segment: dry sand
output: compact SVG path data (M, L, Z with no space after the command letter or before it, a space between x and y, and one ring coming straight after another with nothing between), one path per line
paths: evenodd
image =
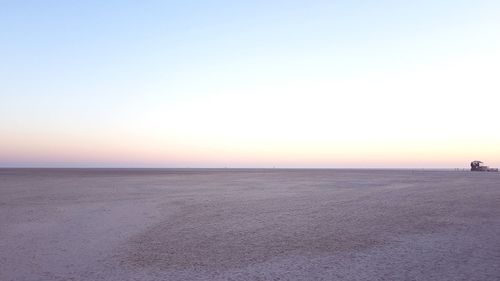
M57 170L2 169L0 173L0 280L273 280L500 280L500 173L424 171L329 170Z

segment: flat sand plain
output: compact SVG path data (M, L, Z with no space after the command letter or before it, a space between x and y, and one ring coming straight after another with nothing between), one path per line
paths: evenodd
M166 169L162 170L114 169L0 169L0 280L274 280L500 280L500 173L393 170L227 170Z

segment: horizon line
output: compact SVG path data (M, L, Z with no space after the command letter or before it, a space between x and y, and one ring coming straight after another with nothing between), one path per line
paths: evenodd
M163 170L172 169L183 170L181 169L189 170L187 169L196 170L196 169L203 170L439 170L464 171L462 170L470 171L470 168L462 167L390 167L188 167L185 166L181 167L147 167L133 166L129 167L119 166L97 166L93 167L89 166L71 166L67 167L59 166L0 166L0 169L76 169L103 169L101 170L110 169L125 169L148 170Z

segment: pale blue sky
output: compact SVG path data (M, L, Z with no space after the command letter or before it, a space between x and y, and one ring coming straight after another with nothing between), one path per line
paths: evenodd
M499 121L494 104L498 104L498 67L500 44L500 1L4 1L0 1L0 128L3 136L0 145L0 165L183 166L341 166L345 160L353 167L390 166L457 166L469 157L491 157L487 161L500 164L499 133L486 126L478 128L467 122L469 110L481 110L486 119ZM442 155L443 161L429 163L400 155L440 151L451 140L457 140L456 154L451 150ZM377 127L375 134L363 120L386 122L394 113L402 123ZM481 150L469 145L468 133L473 133L485 139L487 149ZM376 164L381 149L394 156L388 163ZM479 91L487 97L481 101L468 101L468 95ZM363 151L367 158L357 155L351 159L341 151ZM318 114L319 110L329 111L325 103L343 114ZM377 107L360 110L356 104L367 101ZM430 117L420 117L424 113L431 114L443 123L437 126ZM442 127L454 121L465 123L461 126ZM284 142L289 143L286 148L271 149ZM108 149L117 140L126 144ZM400 126L407 126L400 134L394 131ZM331 156L331 161L321 158L322 153ZM337 124L340 116L347 116L342 124ZM444 71L452 74L436 79ZM396 138L399 147L391 152ZM424 148L414 146L424 141Z

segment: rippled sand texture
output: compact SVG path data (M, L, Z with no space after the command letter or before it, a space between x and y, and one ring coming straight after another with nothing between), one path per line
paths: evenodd
M0 280L279 280L404 280L500 280L500 173L445 172L441 171L312 170L53 170L27 170L0 169Z

